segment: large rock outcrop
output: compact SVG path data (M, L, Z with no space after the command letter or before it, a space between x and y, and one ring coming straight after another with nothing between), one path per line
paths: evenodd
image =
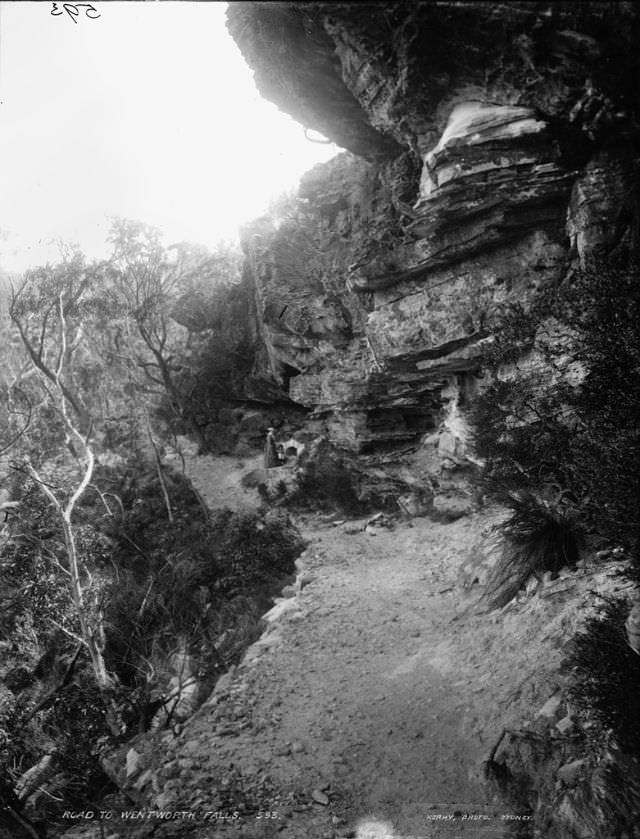
M637 244L639 227L637 174L638 13L630 3L441 3L417 4L233 3L228 10L229 29L252 67L261 93L307 126L322 132L348 151L303 178L298 198L279 219L263 219L247 228L244 244L253 278L268 372L295 402L312 410L332 440L362 453L411 447L420 469L439 469L443 462L460 464L465 455L464 409L482 377L484 354L503 304L516 300L526 304L541 286L562 281L573 267L597 253Z

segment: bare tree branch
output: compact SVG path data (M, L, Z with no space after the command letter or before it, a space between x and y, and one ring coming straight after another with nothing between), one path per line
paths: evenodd
M146 415L146 423L148 436L152 446L156 468L164 499L169 521L173 523L174 519L166 482L159 451L156 443L153 437L148 412Z
M18 293L12 292L12 298L9 310L10 318L17 328L22 342L33 364L42 375L57 387L79 418L83 426L89 426L89 418L77 395L72 392L61 379L60 355L56 366L57 374L46 362L44 351L44 343L48 317L52 307L48 309L43 318L40 337L40 345L37 351L25 330L24 324L17 310L17 301L24 286ZM59 296L59 312L63 312L62 295Z

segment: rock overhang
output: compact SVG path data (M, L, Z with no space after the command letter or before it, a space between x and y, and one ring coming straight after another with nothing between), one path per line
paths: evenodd
M275 86L268 94L296 118L301 88L297 76L318 73L318 97L307 87L307 108L322 113L325 134L338 142L339 131L359 131L363 117L375 134L376 148L344 144L361 157L344 155L316 168L302 181L303 216L297 222L313 242L295 283L282 274L272 281L279 247L271 248L271 278L258 278L258 294L290 306L281 322L267 318L272 352L297 370L288 387L292 399L330 417L335 434L351 410L349 436L363 440L384 433L379 412L387 412L389 440L412 430L417 438L446 410L446 399L436 394L451 379L476 376L505 302L528 303L542 285L560 282L571 265L599 249L612 247L627 236L632 212L624 191L633 167L633 122L629 117L638 94L629 80L639 68L632 44L639 18L627 3L617 16L607 15L608 4L483 3L445 2L412 8L391 4L338 4L278 4L271 53L266 53L252 23L271 14L259 4L236 4L230 15L250 27L242 37L258 77L268 71ZM295 51L301 67L278 90L275 80ZM346 109L340 92L332 109L325 93L347 88L359 109ZM273 45L294 27L295 41L273 57ZM422 425L415 417L423 411L432 415Z

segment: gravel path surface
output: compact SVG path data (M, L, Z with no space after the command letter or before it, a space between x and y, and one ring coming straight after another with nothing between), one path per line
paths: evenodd
M540 676L557 656L542 656L538 645L527 650L524 635L534 627L516 628L498 617L475 615L457 582L460 568L496 517L482 513L447 525L424 519L394 522L391 527L367 525L367 521L331 521L320 516L300 517L297 522L309 544L300 561L298 592L278 603L269 629L209 705L186 726L175 754L186 750L194 762L193 773L216 786L212 796L203 785L190 799L190 806L224 815L240 811L239 820L217 818L216 828L203 826L203 836L238 835L245 837L396 837L504 837L501 806L491 801L482 780L482 765L505 725L516 724L546 697L533 683L513 691L527 674ZM201 458L187 470L209 504L229 489L229 464L211 457L206 465ZM256 463L235 468L232 484ZM198 782L187 773L179 778L183 789ZM226 470L224 479L215 480L215 469ZM258 818L261 809L275 818Z

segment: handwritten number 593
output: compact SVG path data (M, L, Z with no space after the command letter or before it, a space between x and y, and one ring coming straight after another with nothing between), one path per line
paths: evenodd
M100 14L92 4L86 3L64 3L52 2L51 16L58 16L62 15L66 12L70 19L77 25L80 9L85 9L85 16L90 19L100 18Z

